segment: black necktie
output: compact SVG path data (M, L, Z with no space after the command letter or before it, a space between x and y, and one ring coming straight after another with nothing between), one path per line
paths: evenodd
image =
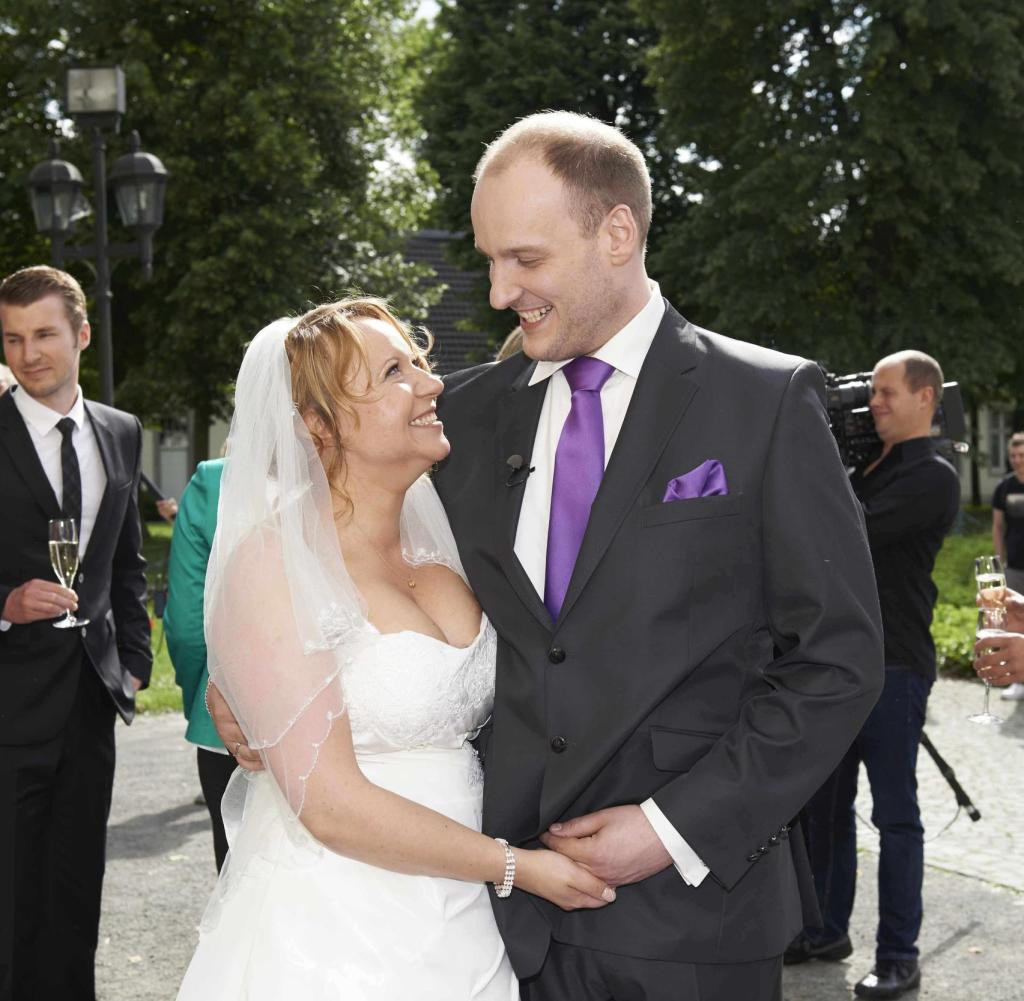
M62 517L74 519L80 533L81 527L82 488L78 459L72 440L75 423L71 418L66 417L57 422L57 426L63 437L61 448L61 457L63 494Z

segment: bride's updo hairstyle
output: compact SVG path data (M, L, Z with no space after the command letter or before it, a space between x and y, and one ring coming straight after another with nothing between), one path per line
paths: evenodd
M355 402L366 397L372 379L360 319L374 319L386 323L398 332L424 367L429 368L427 357L433 342L428 331L423 331L425 344L418 343L409 328L391 313L384 300L374 297L348 297L336 302L321 305L302 315L286 336L285 347L291 370L292 399L301 416L315 415L321 423L319 432L309 429L320 456L328 449L333 450L324 468L332 491L347 506L349 502L342 488L345 470L344 445L337 419L342 413L358 427L359 419Z

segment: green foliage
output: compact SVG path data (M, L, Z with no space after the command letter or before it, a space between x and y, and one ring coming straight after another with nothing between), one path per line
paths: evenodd
M991 508L964 508L962 532L947 537L936 561L933 577L939 593L931 631L935 644L938 667L943 672L975 677L972 665L974 636L976 625L976 589L973 560L978 556L991 552Z
M835 370L863 369L891 350L913 346L930 352L975 393L996 390L1022 369L1019 333L1024 269L1024 56L1024 10L1016 0L872 0L784 0L766 5L739 0L646 0L639 4L660 34L650 60L666 116L667 146L684 150L683 187L688 204L654 258L653 271L696 320L733 335L829 361Z
M646 78L645 54L654 37L626 3L603 0L525 0L512 4L498 0L451 0L441 7L435 25L431 60L426 64L418 106L424 128L421 151L439 177L439 192L433 215L439 227L468 234L456 253L458 264L479 274L474 327L491 331L497 343L517 322L511 314L496 314L487 307L487 278L482 258L473 251L469 213L473 170L486 144L516 119L546 109L579 111L619 126L647 152L653 176L656 209L651 244L656 245L661 228L670 221L676 200L670 190L676 162L657 142L661 111Z
M974 607L976 592L976 583L974 573L974 558L992 552L991 523L991 508L969 509L965 513L966 524L962 533L948 536L937 560L933 578L939 590L939 601L957 605ZM979 517L972 517L970 511L984 512L984 521Z
M406 264L397 254L405 230L414 227L426 204L424 170L399 164L412 127L410 96L400 70L410 54L401 27L414 5L408 0L243 0L230 4L183 5L165 0L54 0L24 5L1 20L0 61L12 100L0 114L0 160L20 171L46 154L43 133L71 126L43 118L45 103L59 97L64 66L118 62L126 71L128 104L125 126L140 130L146 149L159 155L171 173L164 227L157 233L154 280L146 284L132 261L120 266L114 282L115 371L119 404L149 418L194 409L200 423L229 409L228 388L240 361L242 346L264 323L355 286L392 297L411 319L423 318L431 296L420 287L426 271ZM30 236L26 193L3 184L0 214L18 236L2 262L7 269L43 259L39 240ZM68 140L64 154L85 169L91 161L83 138ZM110 156L123 152L123 140L112 141Z
M976 625L976 609L972 606L963 606L939 602L935 609L931 633L935 643L937 663L940 670L945 673L961 675L973 678L975 674L972 666L974 637Z

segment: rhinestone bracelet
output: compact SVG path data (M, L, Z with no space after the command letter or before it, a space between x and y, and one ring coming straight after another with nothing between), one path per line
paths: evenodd
M505 861L504 878L501 884L495 883L496 897L504 899L510 896L513 888L516 870L516 858L507 840L500 838L494 838L503 848L505 853Z

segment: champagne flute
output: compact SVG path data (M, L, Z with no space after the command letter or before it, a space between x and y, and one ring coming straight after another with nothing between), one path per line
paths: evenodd
M975 559L975 575L979 594L984 606L991 606L992 602L991 597L987 592L1006 587L1006 580L1005 571L1000 557L996 555L982 556Z
M1006 613L1004 608L1000 606L980 608L978 612L976 636L979 640L998 636L1003 634L1006 620ZM998 725L1004 722L1002 718L990 712L989 703L991 686L987 680L984 680L984 708L982 712L968 717L968 721L982 725Z
M79 560L79 543L76 521L72 519L61 518L49 520L49 551L51 564L58 579L65 588L71 588L78 570ZM68 608L64 617L54 622L53 627L62 629L88 625L89 619L77 619Z

